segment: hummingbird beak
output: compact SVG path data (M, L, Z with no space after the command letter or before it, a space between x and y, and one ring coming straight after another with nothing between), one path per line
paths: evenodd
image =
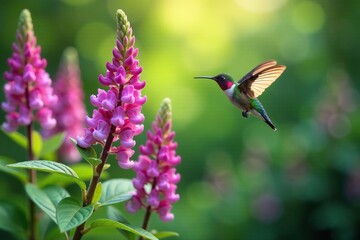
M210 79L214 80L214 77L210 76L197 76L193 78L198 79Z

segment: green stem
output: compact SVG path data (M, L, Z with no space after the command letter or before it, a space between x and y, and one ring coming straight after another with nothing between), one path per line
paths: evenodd
M148 206L146 209L146 211L142 227L145 230L147 230L151 214L152 210L151 211L151 206ZM142 238L140 235L139 240L143 240L143 236Z
M149 222L150 222L150 218L152 211L152 210L151 206L147 206L142 227L145 230L147 230ZM152 190L156 187L157 181L157 180L158 179L154 178L151 186L151 190ZM158 154L160 153L157 153L157 157L156 159L157 163L159 163ZM143 236L142 238L140 235L139 240L143 240ZM159 144L158 148L159 150L161 146Z
M116 127L117 126L111 125L111 127L110 132L108 136L100 158L101 159L101 163L95 168L95 171L90 183L86 196L86 200L83 204L84 207L90 204L91 204L95 191L96 187L98 183L104 166L108 157L111 146L114 138L114 134ZM77 227L77 228L74 235L73 240L77 240L81 239L83 235L83 231L85 227L85 221L84 223Z
M111 124L110 130L100 157L101 163L96 167L87 192L85 201L83 203L83 207L87 206L91 203L98 183L105 164L109 154L109 152L113 142L115 130L116 130L116 126L112 125ZM76 228L73 240L80 240L82 237L84 233L85 225L86 222L83 223ZM121 105L121 100L120 100L122 92L123 86L120 86L120 88L118 98L118 104L117 106Z
M29 200L29 218L30 216L29 223L30 232L29 235L29 240L35 240L36 236L36 210L34 202L30 199ZM28 157L28 161L30 161L34 160L33 145L32 133L33 131L32 122L30 122L30 124L26 126L27 141L28 145L27 149L28 153L27 152ZM37 183L36 182L36 172L34 169L30 169L29 172L29 182L33 184ZM26 102L26 104L28 109L30 109L29 102L29 89L27 85L25 92Z

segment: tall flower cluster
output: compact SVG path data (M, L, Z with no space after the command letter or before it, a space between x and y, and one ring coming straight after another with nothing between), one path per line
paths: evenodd
M165 99L162 104L157 116L152 126L152 131L147 131L147 140L145 145L140 146L140 156L134 167L137 174L135 179L133 179L133 184L136 189L136 192L126 206L129 212L135 212L144 206L149 211L154 211L158 213L162 221L170 221L175 217L171 212L172 204L179 200L179 195L176 194L177 184L180 180L180 174L176 173L175 166L179 164L181 160L180 156L176 156L177 143L173 141L175 134L172 130L171 108L170 99Z
M51 86L52 81L45 69L47 65L47 61L41 58L41 48L36 43L36 38L34 34L31 16L29 11L25 9L21 12L19 20L18 29L16 33L16 41L12 44L13 52L12 57L8 59L8 63L10 70L4 73L4 77L7 82L4 86L5 100L2 104L2 108L6 113L6 122L1 126L4 130L9 132L16 131L19 126L26 126L30 124L34 121L38 121L43 129L51 129L56 125L56 121L52 115L51 106L57 102L57 98Z
M60 157L67 161L73 162L81 160L81 156L71 141L69 137L74 137L82 133L84 126L84 119L86 115L86 111L83 102L84 94L82 90L82 85L80 75L80 70L78 64L78 57L76 49L69 47L64 51L61 63L54 82L54 91L61 101L58 101L52 108L54 116L57 121L57 126L50 130L44 131L43 132L44 137L49 137L60 132L65 132L66 136L64 142L59 150Z
M144 117L141 112L142 106L146 101L146 97L141 96L141 91L145 85L145 81L140 82L140 74L142 70L137 59L138 49L134 48L135 38L132 33L132 30L126 16L122 10L118 10L116 15L117 19L117 35L116 44L113 50L113 58L111 63L107 62L106 66L107 70L105 75L99 75L99 82L103 85L110 88L106 90L102 89L98 89L98 94L90 97L91 104L98 109L93 110L92 117L86 117L85 122L87 127L84 130L84 134L77 138L78 145L82 147L86 148L96 143L104 144L114 137L113 142L120 141L119 146L114 146L110 149L110 153L116 154L120 167L127 169L133 167L134 162L129 159L135 152L131 149L135 144L133 137L139 134L143 131L143 125Z

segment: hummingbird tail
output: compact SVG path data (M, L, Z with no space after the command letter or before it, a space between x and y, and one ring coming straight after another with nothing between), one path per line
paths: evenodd
M277 129L274 125L269 119L265 118L264 122L265 120L265 124L266 122L275 132Z
M277 130L276 128L270 119L261 103L256 99L257 100L253 100L252 104L254 108L254 110L252 112L253 114L261 119L266 123L275 131Z

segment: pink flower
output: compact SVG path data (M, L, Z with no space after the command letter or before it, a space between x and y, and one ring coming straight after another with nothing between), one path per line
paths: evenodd
M25 9L20 14L18 29L16 33L16 41L12 44L13 52L12 57L8 59L8 63L10 70L4 73L4 77L7 82L4 86L5 98L5 102L1 103L2 108L6 113L6 121L1 127L6 131L16 131L19 126L25 126L30 124L35 121L39 122L41 127L45 129L51 129L56 125L56 121L54 117L51 108L57 101L57 97L53 92L51 85L51 80L48 74L45 70L47 64L46 60L40 57L41 48L36 45L36 38L34 34L31 16L29 11Z
M177 174L175 168L181 161L181 157L176 155L176 150L177 144L173 141L175 133L171 131L171 107L169 99L165 99L156 118L152 126L152 131L148 131L146 144L140 147L140 155L138 160L135 164L134 169L136 172L136 177L132 180L136 191L132 198L127 204L127 210L132 213L137 211L142 207L158 213L161 220L165 221L169 221L173 220L174 216L171 212L172 204L178 201L180 197L176 192L177 187L176 185L180 180L180 174ZM144 186L151 185L151 191Z
M47 131L43 131L43 135L47 138L64 131L66 135L64 142L59 150L59 154L64 161L75 162L80 160L81 156L74 145L70 140L70 137L74 137L80 134L82 134L84 126L84 120L86 113L85 107L83 103L84 94L82 90L82 85L80 75L80 70L78 64L78 58L77 51L73 48L68 47L64 52L62 59L54 84L54 91L61 100L57 102L57 104L53 105L52 110L57 123L56 127Z
M109 152L117 156L119 167L126 169L134 167L134 162L130 159L134 153L132 149L136 143L132 138L143 131L143 125L144 117L141 111L142 106L146 101L146 97L141 96L141 91L145 85L145 81L140 82L140 74L142 70L136 57L139 50L134 48L135 38L132 33L132 30L125 14L121 10L117 10L117 37L115 46L112 52L113 56L112 62L106 62L106 74L98 76L99 82L108 89L98 89L98 94L90 97L91 104L96 108L91 116L85 117L86 129L83 136L77 137L78 145L85 148L97 143L105 145L109 138L112 139L112 145Z

